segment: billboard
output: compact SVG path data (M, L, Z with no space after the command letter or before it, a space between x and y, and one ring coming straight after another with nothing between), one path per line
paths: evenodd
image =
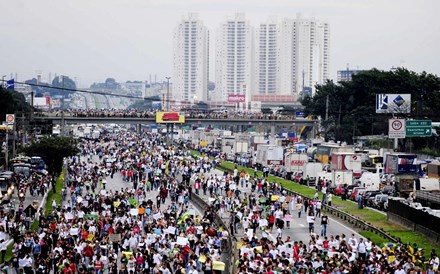
M411 113L411 94L376 94L376 113Z
M243 94L229 94L228 97L228 102L231 103L244 103L245 101L245 95Z
M185 123L185 113L183 112L156 112L156 123Z
M411 173L415 174L417 171L417 164L416 166L417 159L417 155L409 154L388 154L387 156L386 154L385 171L386 174L396 174Z

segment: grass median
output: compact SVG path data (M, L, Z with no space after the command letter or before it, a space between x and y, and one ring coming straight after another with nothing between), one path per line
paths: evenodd
M338 196L333 195L332 205L338 209L357 217L378 228L383 230L392 237L400 239L402 243L414 243L426 250L425 254L430 254L432 249L440 250L440 246L421 233L416 232L391 222L387 220L387 215L368 208L358 209L357 203L350 201L344 201ZM270 182L276 181L277 183L281 183L285 188L303 195L312 199L316 191L315 189L287 180L271 175L266 179ZM379 235L369 231L363 230L358 233L363 236L372 240L375 244L380 245L388 241ZM231 170L235 169L236 164L228 161L224 161L216 167L222 170L226 169ZM239 171L243 170L250 174L254 174L254 169L241 166L237 166ZM200 156L203 155L196 151L192 151L191 154L195 156ZM262 176L262 171L257 171L257 176ZM323 194L319 193L320 197Z

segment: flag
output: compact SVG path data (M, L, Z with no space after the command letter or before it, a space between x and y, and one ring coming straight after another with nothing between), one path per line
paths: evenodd
M130 204L131 205L136 208L139 206L138 202L136 200L132 198L131 197L128 201Z
M14 90L14 79L10 79L12 80L7 80L6 85L7 89Z
M188 211L184 213L179 219L177 223L178 224L180 225L186 221L186 219L191 217L189 212Z

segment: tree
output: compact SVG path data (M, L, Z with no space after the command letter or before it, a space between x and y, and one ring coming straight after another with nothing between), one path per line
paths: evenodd
M74 81L68 77L66 76L58 76L53 79L52 83L52 87L58 88L56 89L50 89L50 96L59 95L66 97L69 95L74 93L75 92L71 90L76 90L76 85ZM69 90L64 90L66 89L71 89Z
M390 71L382 71L375 69L361 72L353 76L352 81L337 83L330 81L316 87L316 93L313 98L305 97L302 102L305 108L305 112L323 119L322 123L325 139L332 139L351 142L354 136L374 134L388 134L388 119L393 116L389 114L375 114L376 94L388 93L411 94L411 114L397 114L403 118L429 119L440 121L437 108L440 103L440 81L437 76L423 72L419 74L402 68ZM326 111L327 97L328 99L328 111ZM412 138L414 142L422 138Z
M6 115L11 113L12 114L18 112L16 111L30 112L31 108L31 107L26 101L24 95L18 92L0 87L0 119L5 119Z
M63 158L76 155L78 152L76 140L71 137L51 136L44 136L40 141L31 145L27 147L22 148L22 152L29 156L41 156L45 162L48 167L48 171L52 174L57 176L61 173L63 164Z

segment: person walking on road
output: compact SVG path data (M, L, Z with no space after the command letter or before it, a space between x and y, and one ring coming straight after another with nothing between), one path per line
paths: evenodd
M328 222L329 224L328 220L329 220L327 215L325 214L323 214L321 218L321 236L326 236L327 228Z
M302 199L298 197L297 204L296 202L296 207L298 215L298 218L301 218L301 216L303 205L301 200Z

